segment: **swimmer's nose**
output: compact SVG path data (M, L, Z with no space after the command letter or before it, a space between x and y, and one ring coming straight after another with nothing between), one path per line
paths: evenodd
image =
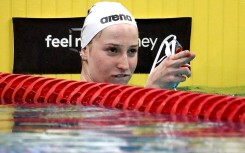
M119 57L121 58L118 58L118 62L117 67L122 70L128 70L129 68L129 58L128 60L129 56L128 58L127 54L124 54Z

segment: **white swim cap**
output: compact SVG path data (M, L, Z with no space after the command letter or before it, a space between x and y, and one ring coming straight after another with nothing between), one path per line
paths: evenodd
M111 25L120 24L125 23L133 25L137 28L137 25L135 20L129 11L121 4L117 2L97 2L91 7L85 20L84 23L81 33L81 47L84 48L93 38L96 34L105 28Z

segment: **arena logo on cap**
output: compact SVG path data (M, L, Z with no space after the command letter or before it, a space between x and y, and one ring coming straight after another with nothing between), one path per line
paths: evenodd
M101 18L100 22L103 24L114 21L124 20L127 21L132 21L132 19L130 15L120 14L117 15L117 14L113 15L104 17Z

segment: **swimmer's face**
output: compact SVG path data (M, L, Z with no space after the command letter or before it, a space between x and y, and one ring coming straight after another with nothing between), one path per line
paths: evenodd
M94 37L92 41L88 46L83 49L83 53L87 56L86 64L87 74L90 78L89 80L96 82L104 82L116 84L127 84L129 80L134 72L137 64L138 56L138 31L136 27L132 25L128 24L115 24L117 25L112 25L104 29Z

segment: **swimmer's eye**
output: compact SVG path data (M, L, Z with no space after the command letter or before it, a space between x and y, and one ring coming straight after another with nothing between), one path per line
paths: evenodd
M118 51L119 50L115 47L111 47L107 48L108 53L112 55L117 53Z
M115 47L110 47L108 50L113 53L116 53L117 52L117 48Z
M117 54L118 53L118 49L115 47L109 47L105 50L108 52L108 55L112 56Z
M139 51L135 48L131 48L128 50L128 54L129 56L133 56Z

